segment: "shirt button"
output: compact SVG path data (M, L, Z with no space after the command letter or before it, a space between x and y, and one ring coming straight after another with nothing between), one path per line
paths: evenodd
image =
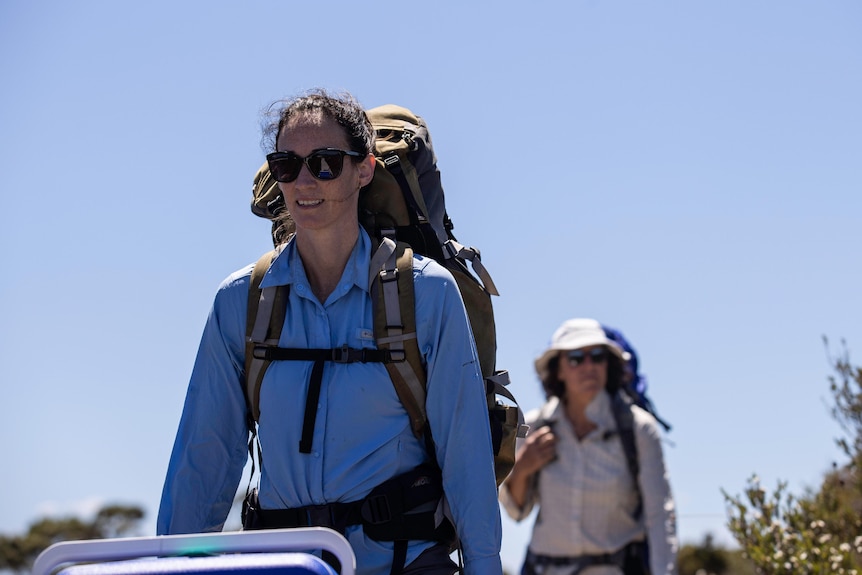
M319 452L315 451L313 454L313 455L315 458L319 458L320 456Z

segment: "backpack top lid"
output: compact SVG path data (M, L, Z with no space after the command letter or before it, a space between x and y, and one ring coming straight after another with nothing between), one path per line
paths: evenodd
M633 347L620 331L607 326L602 326L608 338L617 343L624 351L624 358L626 362L626 366L631 377L631 388L640 396L644 396L646 392L647 384L646 376L640 374L637 354Z
M619 330L603 325L602 327L607 337L618 344L624 351L624 358L626 362L626 367L631 377L628 386L632 396L632 400L639 406L653 415L660 425L667 431L671 431L671 425L660 417L657 412L651 401L647 396L647 392L648 382L647 377L639 372L639 365L637 353L631 344Z

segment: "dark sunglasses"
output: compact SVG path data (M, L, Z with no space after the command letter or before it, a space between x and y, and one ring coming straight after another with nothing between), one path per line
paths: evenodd
M347 151L334 148L325 148L312 151L308 156L302 157L292 152L274 152L267 155L267 160L272 177L278 182L288 183L297 179L304 163L308 168L313 177L319 180L331 180L337 178L342 172L344 156L350 156L356 158L363 158L363 154L353 151Z
M585 362L588 357L593 364L603 364L607 361L608 354L607 350L603 348L596 348L586 352L583 350L574 350L566 352L566 357L569 363L572 367L576 367Z

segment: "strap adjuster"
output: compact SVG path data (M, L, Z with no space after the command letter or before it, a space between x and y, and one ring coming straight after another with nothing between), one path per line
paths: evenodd
M397 268L391 269L384 269L380 271L379 275L381 283L387 283L399 280L398 279L399 272Z
M396 152L394 152L381 159L382 160L387 169L387 170L401 172L400 159Z
M406 361L406 351L402 349L388 349L387 352L388 359L387 363L400 363Z
M351 363L357 361L364 361L364 355L361 350L351 349L346 343L340 348L332 348L332 361L336 363Z

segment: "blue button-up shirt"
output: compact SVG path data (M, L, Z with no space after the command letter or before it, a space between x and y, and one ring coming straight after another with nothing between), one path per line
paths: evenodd
M259 437L263 455L259 497L264 510L360 500L383 481L410 470L429 458L423 442L417 439L383 363L325 363L310 454L298 452L312 361L275 361L268 367L260 391ZM463 302L451 273L431 259L416 256L413 265L418 343L427 367L427 414L443 476L443 486L462 544L466 573L500 575L501 528L484 386ZM229 276L220 286L202 336L164 486L157 526L159 535L222 530L247 460L246 408L243 381L248 286L252 265ZM375 347L369 273L372 244L362 230L339 283L322 305L313 294L294 242L290 242L269 268L260 287L289 284L289 302L279 346L297 348ZM364 536L361 526L351 526L346 534L356 555L359 575L387 573L392 560L392 543L374 541ZM412 541L407 554L407 564L432 544Z

